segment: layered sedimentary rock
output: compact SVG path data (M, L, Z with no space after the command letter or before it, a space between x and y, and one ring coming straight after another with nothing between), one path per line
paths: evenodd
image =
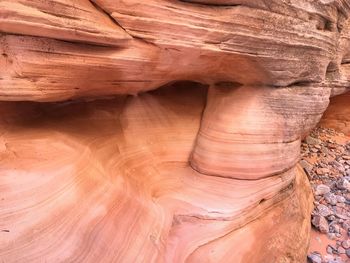
M345 93L347 94L340 95L335 97L331 99L330 104L326 111L321 120L321 125L328 127L330 127L342 132L348 135L350 135L350 93Z
M347 0L329 1L296 0L288 1L191 0L186 1L158 0L143 1L125 0L33 1L0 1L0 101L0 151L0 187L3 197L0 202L0 258L8 262L36 262L40 260L51 262L303 262L307 249L310 224L311 199L305 174L297 167L301 139L317 124L328 105L330 97L346 92L349 87L350 73L348 67L350 29L348 19L350 4Z
M1 126L3 136L1 157L2 175L1 230L10 232L1 232L1 258L8 262L34 262L39 258L44 258L48 261L77 262L196 262L200 261L221 262L267 262L274 258L280 260L286 257L301 262L304 256L308 235L310 204L310 193L305 183L304 173L294 169L280 175L258 180L238 180L200 174L189 166L188 161L200 122L201 112L205 102L205 88L187 88L183 89L172 88L134 97L127 97L87 103L55 104L43 105L24 103L14 105L6 102L1 105L3 120ZM286 224L294 230L286 231ZM287 248L285 242L290 244Z
M137 1L94 1L98 6L92 14L92 4L88 1L71 2L63 1L50 1L50 19L45 17L47 6L40 1L3 1L0 16L2 21L0 30L5 33L1 36L1 97L5 100L29 100L54 101L85 96L92 96L118 94L134 94L156 88L164 84L178 80L190 80L210 84L229 81L252 85L286 86L295 83L323 83L328 68L328 76L334 73L338 75L341 61L348 49L348 37L345 17L348 13L349 6L346 1L334 1L328 4L322 4L312 1L302 1L291 4L270 4L285 10L288 14L281 13L271 7L264 8L232 2L221 5L190 3L183 1L148 1L144 4ZM87 19L91 28L84 30L95 32L90 42L79 44L86 37L75 28L84 23ZM52 18L56 18L61 22L60 33L56 33ZM40 29L47 24L55 33L51 35ZM342 81L347 83L347 76L331 80L337 83ZM110 25L101 10L105 11L115 25ZM14 12L10 11L13 5L22 5ZM115 35L115 40L107 39L110 34ZM108 46L112 41L116 46ZM25 12L33 14L29 17ZM28 27L21 26L24 22ZM59 8L61 4L65 9ZM26 36L12 35L21 34Z

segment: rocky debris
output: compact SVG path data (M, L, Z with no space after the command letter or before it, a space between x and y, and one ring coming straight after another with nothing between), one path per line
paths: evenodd
M339 256L335 256L331 255L327 254L329 255L326 255L322 258L325 259L321 262L324 263L344 263L344 262Z
M328 233L329 231L329 227L328 222L325 218L325 217L319 215L315 215L314 217L313 215L312 222L313 226L314 226L322 233Z
M331 191L329 186L322 184L318 185L317 185L315 189L315 195L324 195L330 192Z
M317 167L316 172L318 175L322 175L330 173L330 170L327 168L318 168Z
M332 210L332 209L327 206L322 204L318 204L316 207L315 212L316 210L316 215L321 215L319 216L327 217L334 214Z
M333 254L334 250L335 251L337 250L330 245L328 245L327 248L327 253L329 254Z
M348 180L344 178L342 178L338 180L337 183L337 187L338 189L350 191L350 184Z
M338 201L337 195L336 195L332 193L326 193L328 194L324 196L326 202L331 205L335 205L339 202Z
M327 235L330 240L336 241L336 245L328 244L324 250L328 253L324 255L317 251L311 252L308 256L308 262L335 263L350 262L350 164L350 143L344 135L332 129L319 127L312 132L302 143L302 158L300 162L308 176L314 192L314 210L312 213L312 225L320 232ZM348 257L348 261L343 260Z
M322 257L320 253L318 252L312 252L312 253L308 255L308 262L313 263L322 263Z
M350 248L350 240L349 239L347 240L342 241L342 243L341 244L344 249L346 249Z
M310 145L311 145L315 146L312 148L320 149L322 141L321 140L311 136L308 136L305 140L306 143Z
M346 250L342 247L341 246L337 248L337 252L340 254L345 254L346 252Z

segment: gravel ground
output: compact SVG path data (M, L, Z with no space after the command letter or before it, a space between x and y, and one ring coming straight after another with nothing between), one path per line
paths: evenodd
M311 247L318 247L319 251L315 250L310 252L308 256L308 262L319 263L333 263L350 262L350 138L332 129L319 127L312 132L302 143L302 158L300 163L307 174L313 189L315 199L314 203L315 207L312 213L312 219L311 223L317 234L313 235L316 241L311 240ZM319 245L313 245L313 243L319 241Z

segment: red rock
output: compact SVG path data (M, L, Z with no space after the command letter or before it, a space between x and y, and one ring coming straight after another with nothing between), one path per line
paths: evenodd
M338 96L335 97L331 99L331 102L329 107L325 113L321 121L321 125L328 127L336 128L339 131L341 131L349 135L350 133L350 110L348 106L348 105L350 98L350 93L346 93L346 94ZM340 137L340 142L344 142L344 136L342 141Z
M57 260L74 259L81 254L84 262L107 262L121 258L127 262L132 262L141 255L147 259L166 258L173 262L191 261L196 263L201 255L210 255L213 250L223 253L216 262L234 262L234 258L244 261L247 251L253 248L267 252L252 254L248 262L270 261L271 257L278 258L288 252L299 263L306 254L312 199L309 183L301 168L280 175L258 180L243 180L203 175L194 170L187 164L199 125L206 91L199 88L180 89L174 87L149 94L101 101L59 104L16 104L0 103L0 130L5 131L2 137L7 147L5 152L0 152L1 166L4 171L0 179L1 193L6 199L0 202L1 223L10 233L1 233L0 244L0 256L5 262L16 261L26 255L26 262L37 262L37 258ZM29 127L18 128L18 120L31 120ZM42 229L33 233L33 224ZM202 240L213 240L203 246ZM19 241L26 243L25 247L19 247ZM93 253L88 248L93 240ZM262 239L272 240L268 246ZM285 242L295 245L286 248Z
M327 1L287 1L189 0L185 1L135 0L56 0L42 1L6 0L0 2L0 100L0 104L1 166L0 187L0 221L4 231L0 236L0 259L5 262L139 262L260 262L305 262L310 231L311 193L306 176L299 166L301 140L318 124L332 97L348 91L350 78L349 55L349 3L343 0ZM319 168L323 176L327 168ZM316 153L308 159L318 158Z

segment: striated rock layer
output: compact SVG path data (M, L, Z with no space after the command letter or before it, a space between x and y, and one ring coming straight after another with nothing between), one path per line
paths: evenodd
M326 111L322 119L321 120L321 125L333 128L339 131L341 131L345 134L350 135L350 93L345 93L347 94L340 95L333 98L331 100L329 107Z
M312 199L305 175L297 166L300 153L300 142L320 120L329 103L329 98L349 91L350 27L349 23L350 2L346 0L323 1L305 0L262 1L226 0L150 0L146 1L124 0L48 0L0 0L0 193L0 259L7 262L217 262L301 262L305 259L310 228L309 219ZM346 108L347 95L342 103L342 110Z
M0 227L1 231L0 256L6 262L36 262L39 258L51 262L250 262L302 262L308 240L309 218L311 210L311 195L306 177L300 169L293 168L277 176L253 180L241 180L203 175L192 169L187 163L199 125L200 116L205 100L205 88L160 89L161 90L136 97L124 97L87 103L79 102L64 104L2 103L1 180Z

